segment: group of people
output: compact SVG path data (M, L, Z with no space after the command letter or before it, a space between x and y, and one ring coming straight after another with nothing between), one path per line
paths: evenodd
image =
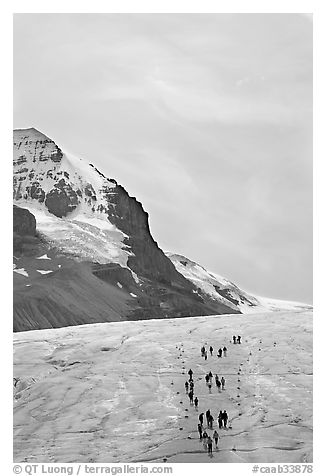
M200 413L198 427L199 438L208 454L212 456L213 446L213 440L215 443L215 448L218 449L219 439L219 434L216 429L213 428L214 418L209 409L208 409L205 414L207 426L204 429L204 413ZM197 395L194 399L194 381L191 367L188 371L189 379L185 383L185 389L191 405L194 405L197 410L199 401ZM220 410L217 418L218 428L220 429L227 428L229 417L227 412ZM225 384L226 382L224 376L220 377L215 373L215 383L219 392L225 389ZM201 355L206 361L208 356L208 351L212 357L213 356L214 348L210 345L207 349L203 345L201 349ZM214 376L210 370L205 376L205 380L211 394L212 383ZM217 351L217 357L226 357L227 349L225 346ZM241 336L233 336L232 339L234 344L241 344ZM206 430L214 430L213 434L209 435Z
M220 429L224 427L225 428L227 428L228 419L228 415L226 411L224 409L223 413L222 411L219 412L218 419L218 424Z
M238 336L233 335L233 344L241 344L241 336L238 335Z
M198 408L198 405L199 401L197 397L194 398L194 387L193 372L190 368L188 372L189 377L189 381L186 381L185 384L185 389L187 394L191 405L194 404L196 409Z
M207 449L208 454L212 456L213 442L212 437L208 435L206 431L202 431L202 427L198 423L198 430L200 434L200 439L203 443L204 448L205 450ZM215 430L213 434L213 438L215 442L215 445L216 449L218 448L219 436L218 432Z
M217 351L217 355L220 359L221 358L223 354L225 358L226 356L227 349L225 345L223 348L219 348L219 350ZM206 346L202 346L201 351L201 356L204 357L205 360L207 360L207 357L208 353L205 347ZM214 350L212 346L210 346L209 349L210 355L213 356L213 352ZM235 337L234 335L233 337Z
M221 391L221 387L223 391L225 388L225 378L222 376L220 381L218 376L216 373L215 378L215 382L219 392ZM206 384L208 387L210 394L211 392L213 375L211 371L209 373L205 375L205 378Z
M215 378L216 385L217 387L219 392L221 391L221 387L223 391L225 388L225 378L222 376L220 381L218 376L216 373Z
M199 415L198 431L200 440L203 441L204 448L207 449L208 454L212 454L212 449L213 441L204 428L204 412ZM221 410L217 418L220 430L222 427L227 428L228 414L224 409L223 413ZM205 413L207 424L207 428L213 430L213 424L214 418L209 409ZM215 442L216 449L218 448L219 436L216 428L212 436Z

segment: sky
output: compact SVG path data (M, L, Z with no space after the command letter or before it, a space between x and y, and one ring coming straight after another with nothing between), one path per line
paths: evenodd
M93 163L107 176L115 179L142 203L149 216L152 235L162 249L184 255L210 270L230 279L244 289L259 295L312 303L312 23L310 15L290 14L149 14L15 14L14 19L14 128L34 127L52 138L60 147Z

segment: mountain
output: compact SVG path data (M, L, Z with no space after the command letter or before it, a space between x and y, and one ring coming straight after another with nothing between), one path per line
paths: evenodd
M62 150L54 141L34 128L14 130L13 184L14 212L14 331L128 319L178 317L201 315L240 313L226 302L218 302L199 290L179 272L153 239L149 228L148 217L141 204L113 179L105 177L95 166Z
M163 252L153 238L149 229L148 216L141 203L133 197L114 179L105 177L93 164L64 151L51 139L34 128L14 130L13 179L13 191L14 207L13 215L14 267L14 330L18 331L113 321L206 315L234 314L287 309L308 309L312 307L296 303L290 303L260 298L245 292L228 280L206 270L201 266L182 256Z
M283 310L296 311L311 310L312 306L308 304L291 301L284 301L276 299L255 296L241 289L236 285L227 279L215 273L208 271L202 266L181 255L168 252L166 254L170 259L179 273L194 284L199 290L217 302L225 304L242 313L259 313L265 311L285 311Z

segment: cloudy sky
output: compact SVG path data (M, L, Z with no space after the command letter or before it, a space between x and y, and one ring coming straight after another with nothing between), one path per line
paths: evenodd
M14 127L35 127L55 140L61 147L94 163L109 177L114 178L142 202L149 214L152 234L164 250L177 252L232 280L242 287L259 295L312 302L312 22L308 15L293 14L16 14L14 22Z

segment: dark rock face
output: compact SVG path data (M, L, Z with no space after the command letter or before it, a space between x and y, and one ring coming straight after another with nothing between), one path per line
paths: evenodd
M148 213L144 211L142 205L134 198L130 197L123 187L118 186L116 194L111 199L115 205L114 209L115 213L111 214L109 208L108 212L109 220L130 237L125 239L125 243L130 246L135 256L130 256L128 260L128 266L137 273L147 278L158 280L163 283L169 284L173 281L178 282L189 289L189 284L175 269L172 263L165 255L153 239L150 232L148 220Z
M36 220L33 214L27 210L14 205L13 210L13 232L21 236L36 236Z
M49 212L58 217L63 217L67 216L69 212L73 211L77 206L79 202L77 194L73 189L70 184L67 184L64 179L60 179L53 189L46 195L45 204Z
M18 256L22 254L27 255L34 255L39 246L40 240L37 234L36 227L36 220L33 214L28 211L28 210L14 205L13 210L13 248L14 254Z

